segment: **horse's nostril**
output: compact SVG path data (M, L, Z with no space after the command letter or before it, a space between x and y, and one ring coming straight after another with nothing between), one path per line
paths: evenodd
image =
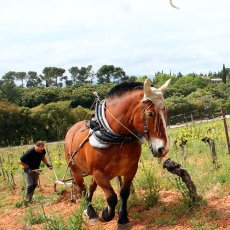
M159 156L163 156L162 155L164 151L164 147L162 147L158 149L158 152Z

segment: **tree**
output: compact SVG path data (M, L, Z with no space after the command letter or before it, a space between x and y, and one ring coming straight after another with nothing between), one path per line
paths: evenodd
M40 76L38 76L37 72L33 71L29 71L28 74L28 78L27 85L25 86L30 87L36 87L41 86L42 80Z
M4 101L0 101L0 145L4 146L9 145L16 144L20 144L18 138L17 139L18 130L18 126L19 126L18 122L20 119L20 112L18 107L14 104Z
M127 81L136 82L137 81L137 77L135 76L129 76L127 80Z
M58 100L63 100L62 95L62 89L54 87L50 87L46 88L39 88L27 89L23 90L22 95L20 100L18 100L20 106L25 106L31 108L36 106L40 104L47 104L53 102L60 101ZM66 99L65 97L64 100Z
M222 75L222 80L224 84L226 84L227 72L225 68L225 66L223 63L223 67L221 75Z
M28 79L27 78L27 73L25 72L17 72L16 71L15 76L16 79L21 81L21 86L23 89L24 85L24 80Z
M154 76L153 81L154 88L155 86L156 88L164 84L164 82L165 82L169 79L173 77L169 75L164 73L159 72Z
M71 126L70 120L71 122L72 120L72 125L74 122L71 117L71 110L69 106L69 102L67 101L59 101L61 102L50 103L45 106L46 107L48 122L48 126L52 131L52 135L54 138L54 140L62 140L64 137L66 133L69 126Z
M54 86L58 86L58 79L62 80L60 79L62 78L64 73L65 73L65 69L54 67L45 67L42 72L44 74L40 76L42 77L41 78L46 81L46 87Z
M90 81L92 84L93 77L94 79L94 74L92 70L92 65L88 65L87 67L83 67L79 68L77 66L71 67L69 70L70 75L71 73L71 77L73 84L80 83L86 83Z
M2 78L3 80L9 82L14 83L14 81L16 77L16 72L14 71L10 71L6 73L2 76Z
M114 71L114 66L112 65L104 65L97 71L97 75L98 83L101 84L106 83L110 83L111 81L112 74Z
M112 78L114 78L114 82L118 83L127 79L127 77L123 69L119 67L115 67L112 65L103 65L97 72L97 79L99 84L108 83L110 83Z
M76 84L77 82L77 77L79 72L79 68L76 66L71 67L69 70L68 70L71 75L71 77L73 84Z
M199 111L200 114L206 117L211 117L214 111L218 110L222 100L220 99L214 99L212 94L211 93L211 92L206 89L199 89L197 90L186 97L188 101L192 104L193 104L194 108Z
M77 79L79 83L87 83L90 76L91 75L92 65L90 65L86 67L81 67L79 70L79 75L78 73Z
M119 67L116 67L115 66L113 75L114 79L114 83L119 83L124 81L128 79L128 77L123 69Z
M230 82L230 68L226 68L227 72L227 75L226 82Z
M183 76L180 71L177 75L178 79L179 78Z
M15 81L14 83L16 73L13 71L8 71L2 78L2 80L0 80L0 87L1 95L2 99L5 99L10 102L16 102L16 101L18 98L18 90L16 86Z
M145 74L144 76L140 76L136 78L136 81L139 82L143 82L144 84L144 81L148 78Z

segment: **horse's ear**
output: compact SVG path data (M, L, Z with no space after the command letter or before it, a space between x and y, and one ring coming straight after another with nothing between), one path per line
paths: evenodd
M171 80L171 78L165 82L159 89L161 90L164 95L167 90L167 88Z
M146 79L144 83L144 101L145 99L150 97L152 93L151 87L151 83L149 79Z

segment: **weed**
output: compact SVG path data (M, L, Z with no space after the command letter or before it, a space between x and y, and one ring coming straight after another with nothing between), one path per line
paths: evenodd
M24 217L25 222L30 225L40 224L45 222L46 221L46 217L43 212L37 212L33 211L32 207L29 207L27 210L27 211Z
M156 173L153 169L153 164L151 163L150 165L146 164L145 165L143 161L141 161L142 165L141 163L142 174L144 175L139 175L138 180L137 177L135 178L137 182L138 186L136 187L139 187L145 190L144 199L146 203L146 208L150 208L154 207L157 203L159 199L159 197L160 185L158 180L155 175Z
M67 226L66 225L62 216L60 215L58 216L56 215L52 217L49 217L44 226L44 229L47 230L68 230Z
M144 215L139 213L133 213L129 215L134 219L143 219L144 217Z
M15 208L19 208L23 207L25 202L23 200L21 201L17 201L14 205Z
M177 223L175 219L171 217L170 218L166 217L168 218L162 218L158 217L160 218L155 218L153 221L157 226L162 227L160 226L171 225L175 225Z
M218 227L214 224L210 223L209 224L205 218L204 220L195 218L189 221L191 225L193 230L214 230Z
M217 210L213 209L214 210L210 210L207 214L207 217L211 218L213 220L218 220L218 214Z
M159 194L152 191L151 191L145 195L145 199L146 205L147 208L151 208L155 206L157 203L159 199Z
M66 222L65 222L63 217L59 215L54 215L56 216L52 217L47 218L46 222L44 227L45 227L46 230L79 230L86 229L85 223L84 220L83 213L86 207L86 201L83 197L80 201L80 209L76 210L75 211L71 217L70 216Z
M159 213L163 214L164 213L168 211L168 208L163 205L160 205L158 208Z
M132 194L131 194L129 198L129 208L144 206L143 201L144 203L144 199L142 197L138 197L136 193Z
M97 211L101 211L106 205L106 204L105 200L103 196L100 196L95 194L95 195L92 201L93 206Z

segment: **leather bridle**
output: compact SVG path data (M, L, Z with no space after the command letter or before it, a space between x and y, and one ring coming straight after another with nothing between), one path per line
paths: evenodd
M144 102L142 102L142 119L144 130L145 135L148 143L148 146L154 156L154 157L158 157L157 156L154 151L153 148L152 141L151 141L147 126L145 113L145 109Z

